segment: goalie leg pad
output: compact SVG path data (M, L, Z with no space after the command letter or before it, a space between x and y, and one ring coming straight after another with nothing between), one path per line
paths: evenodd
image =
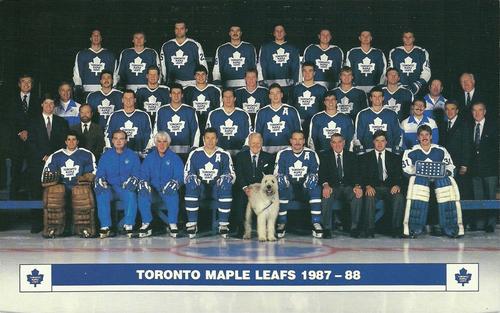
M81 235L85 237L94 237L97 232L96 228L95 209L95 203L93 194L90 185L75 185L72 189L72 199L73 217L73 221L74 229L75 233Z
M430 197L429 182L428 178L412 176L409 181L408 187L407 200L403 225L405 235L415 234L416 235L420 234L426 222L428 210L428 202Z
M444 177L446 178L439 179L435 181L436 189L436 198L438 203L439 219L442 230L446 235L451 237L460 236L464 234L460 201L460 196L458 186L452 177Z
M44 189L43 197L44 213L44 225L43 236L47 237L50 236L56 236L60 235L64 232L66 215L65 212L65 186L62 184L57 184L49 186Z

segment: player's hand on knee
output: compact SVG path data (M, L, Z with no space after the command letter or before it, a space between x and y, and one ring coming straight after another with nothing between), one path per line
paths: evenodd
M170 179L162 189L161 192L166 195L172 195L176 193L179 189L180 185L178 181L172 179L171 181Z

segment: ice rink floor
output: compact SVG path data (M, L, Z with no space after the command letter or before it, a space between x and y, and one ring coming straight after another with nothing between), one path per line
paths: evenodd
M373 239L353 239L336 233L333 239L318 240L310 237L287 234L286 239L272 243L259 243L255 237L250 241L231 238L226 240L207 235L193 240L184 237L173 239L165 235L140 239L130 239L123 237L103 239L83 239L71 237L46 240L37 235L26 234L26 230L16 230L0 232L0 312L135 312L191 312L195 313L212 312L367 312L429 312L433 313L500 312L500 228L494 233L472 232L460 239L450 239L443 237L422 236L417 239L394 239L380 235ZM479 263L479 292L270 292L81 292L19 293L19 264L46 264L66 263Z

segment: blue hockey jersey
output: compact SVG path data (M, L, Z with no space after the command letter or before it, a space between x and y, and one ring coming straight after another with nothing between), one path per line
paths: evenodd
M443 112L445 108L445 104L447 100L444 96L441 95L436 101L429 95L431 94L428 94L424 96L424 100L426 104L426 107L424 112L424 116L433 118L435 121L439 117L443 117ZM440 110L442 114L437 114Z
M355 87L351 87L349 90L345 91L339 86L339 87L332 89L335 95L337 100L337 111L344 114L348 115L354 121L358 113L363 109L368 108L368 102L366 94L364 91Z
M103 93L102 90L98 90L87 95L86 101L92 108L95 115L99 122L99 125L104 129L107 124L109 118L113 112L123 109L123 105L122 100L123 94L120 90L113 89L107 94Z
M72 99L71 99L66 103L62 103L60 100L58 104L54 109L54 114L63 118L68 122L69 127L80 123L79 110L81 104L78 103Z
M352 119L347 115L339 112L332 116L325 111L321 111L313 116L310 123L310 130L308 140L308 144L309 148L318 152L329 149L331 136L336 133L342 134L345 139L346 147L349 147L354 134L354 128Z
M137 100L137 107L142 110L149 114L151 121L154 121L156 117L156 113L161 106L169 104L171 100L170 97L170 90L168 87L159 85L156 89L151 89L147 86L138 90L136 94Z
M210 155L206 153L203 147L201 147L194 150L189 154L184 171L184 180L189 175L195 174L203 183L214 184L221 175L231 175L233 182L236 178L232 161L230 154L221 148L217 147L215 151Z
M110 117L106 127L105 136L106 147L111 147L111 141L113 132L117 130L122 130L126 132L128 137L128 142L127 147L136 152L141 152L153 146L151 121L147 113L141 110L136 109L134 112L128 114L123 110L115 111Z
M245 87L239 88L235 90L236 102L236 106L242 109L249 114L253 125L255 125L255 117L258 110L263 107L269 104L269 93L268 89L264 87L258 86L255 90L251 92Z
M294 153L291 147L288 147L279 151L276 157L275 172L274 170L275 175L278 174L287 175L291 183L303 183L305 180L308 174L317 174L319 169L319 158L315 151L305 147L299 154Z
M353 84L367 93L371 90L370 89L377 85L385 83L385 72L387 65L385 56L381 50L376 48L372 48L367 52L363 51L361 47L355 47L348 51L346 56L345 65L352 68L354 79Z
M202 47L199 43L192 39L186 38L182 44L178 44L175 38L168 41L163 44L160 53L160 59L163 79L167 85L172 83L177 82L185 86L194 84L194 80L195 68L200 64L208 68Z
M215 56L214 67L212 73L214 84L225 87L236 88L245 86L245 81L244 79L246 70L250 68L256 68L257 59L255 47L250 43L242 41L238 46L234 46L229 42L222 45L217 48Z
M422 48L415 45L411 51L406 51L402 45L391 50L389 54L389 66L397 69L400 74L400 83L407 87L415 94L419 91L421 87L426 85L431 76L430 62L428 52Z
M115 149L113 148L105 151L99 160L96 177L96 181L102 179L112 186L121 186L130 176L139 177L140 173L140 160L137 154L129 148L125 148L122 153L117 153Z
M437 144L439 141L439 131L436 122L431 118L423 116L423 118L419 121L412 115L401 122L402 136L402 149L411 149L415 145L419 144L417 137L417 131L418 127L425 124L431 127L432 131L432 143Z
M452 159L447 150L443 147L435 144L431 144L430 151L425 152L420 145L416 145L411 149L405 150L402 159L402 167L405 174L411 175L415 175L415 165L416 161L441 162L446 163L446 170L450 172L452 177L454 172L455 167Z
M139 89L147 86L147 80L146 76L148 66L154 65L160 68L160 63L158 54L154 49L148 48L144 48L141 52L137 52L134 48L127 48L122 51L120 55L118 69L119 82L127 88L135 91Z
M263 150L270 153L275 153L289 145L289 140L294 130L302 130L298 112L294 107L286 104L282 104L281 107L276 110L269 105L259 110L256 117L255 127L255 131L261 134L263 138Z
M229 153L234 156L241 150L243 146L248 144L247 140L248 136L252 131L252 127L249 115L243 110L237 107L233 112L228 113L221 107L209 113L206 127L212 127L216 129L218 134L218 146L222 148Z
M318 44L311 44L304 50L303 57L303 62L313 62L316 66L316 68L314 80L327 88L332 88L336 86L339 81L340 70L343 64L344 54L342 50L338 46L330 45L327 49L323 50Z
M304 83L299 83L294 86L292 90L291 97L290 101L293 106L298 110L301 121L304 123L303 126L309 127L309 122L312 116L320 111L324 108L323 99L324 101L324 96L327 91L326 87L316 83L309 87L305 86Z
M87 173L91 173L96 174L96 170L95 157L90 151L83 148L78 148L73 151L70 151L66 149L60 149L49 156L45 164L43 172L47 171L54 172L60 172L62 183L68 187L71 187L77 184L77 177ZM42 175L42 182L43 180L43 173Z
M222 99L221 90L213 84L208 84L204 89L200 89L196 86L188 86L184 91L184 103L194 108L197 114L200 126L200 129L204 129L205 127L209 112L222 106Z
M356 119L355 128L355 133L353 141L353 145L359 144L367 151L373 150L373 134L378 130L382 130L387 132L387 149L391 150L398 147L401 141L401 134L400 125L398 121L397 115L394 111L384 108L380 111L376 112L370 107L359 112Z
M175 180L181 184L184 182L183 174L184 176L184 165L180 157L170 149L167 149L164 156L160 156L157 149L153 149L152 153L149 153L142 163L140 178L149 182L156 190L160 190L171 180Z
M389 109L395 112L398 116L398 120L401 121L409 116L411 107L411 103L413 102L413 95L411 91L407 89L400 85L395 92L391 92L387 87L383 87L384 101L384 107Z
M176 110L170 105L163 106L158 110L154 128L154 135L159 131L165 131L170 134L171 140L170 149L176 153L188 153L192 147L199 147L200 133L198 121L195 110L187 105L183 104Z
M273 41L265 44L261 48L259 52L258 65L259 72L262 76L265 85L269 86L274 83L278 83L281 87L292 86L299 81L300 69L300 65L299 50L294 46L286 42L280 45Z
M114 73L114 82L117 82L117 62L114 54L109 50L102 48L96 52L89 48L77 53L73 71L73 81L76 86L83 86L84 91L87 92L97 91L101 88L100 83L100 73L105 69Z

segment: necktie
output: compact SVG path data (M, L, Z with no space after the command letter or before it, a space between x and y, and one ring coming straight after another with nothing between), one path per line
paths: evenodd
M24 95L22 101L22 105L24 113L26 113L28 110L27 95Z
M338 175L339 179L342 179L343 177L343 169L342 165L341 154L337 154L337 167Z
M471 103L471 99L470 94L468 91L467 93L466 106L469 107Z
M50 117L47 117L47 122L46 126L47 134L50 140L52 127L51 124Z
M381 156L383 154L379 152L378 155L377 166L378 164L378 177L380 181L384 181L384 175L382 159Z
M254 178L256 176L257 162L257 155L253 155L252 158L252 174Z
M478 146L480 143L480 123L476 123L475 131L474 140L475 145Z
M452 127L452 122L450 119L448 122L448 126L447 130L449 131Z
M83 134L87 134L88 132L88 124L85 123L84 126Z

